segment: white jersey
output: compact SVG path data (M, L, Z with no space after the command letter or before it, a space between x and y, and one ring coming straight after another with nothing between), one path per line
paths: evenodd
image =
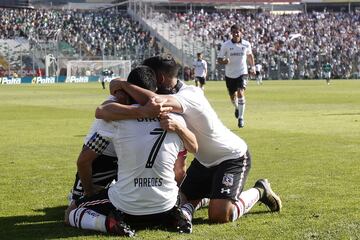
M207 62L204 60L196 60L193 62L194 72L195 77L206 77L207 69Z
M84 145L96 152L97 154L101 155L105 155L113 157L116 157L114 146L111 140L107 139L103 139L101 135L100 136L100 132L108 130L109 126L103 124L103 120L97 119L93 122L93 124L84 140Z
M218 58L229 58L230 62L229 63L225 65L225 75L230 78L237 78L242 75L247 74L248 74L247 63L247 55L252 54L252 51L250 42L243 40L242 39L240 43L233 43L232 40L228 40L223 43L220 50L219 55L218 53Z
M190 86L183 84L178 93L173 95L180 103L183 109L183 116L187 124L187 126L196 136L198 144L198 151L195 155L196 159L198 159L200 163L207 167L215 166L226 160L238 158L244 155L247 150L247 146L244 141L226 127L222 123L206 98L202 90L193 86Z
M262 65L260 64L256 64L255 66L256 72L261 72L262 70Z
M118 209L128 214L135 215L143 215L154 214L164 212L169 210L175 206L177 200L178 190L177 183L175 180L174 165L179 152L185 149L182 141L178 135L173 132L168 132L161 129L158 118L152 119L123 120L108 123L103 120L103 123L111 126L107 132L102 132L101 135L106 138L112 139L118 158L118 180L114 185L109 188L109 198L112 204ZM176 114L176 119L185 125L184 119L180 116Z

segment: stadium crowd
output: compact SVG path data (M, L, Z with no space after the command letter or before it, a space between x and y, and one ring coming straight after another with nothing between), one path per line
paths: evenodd
M38 41L48 41L56 38L58 33L60 38L68 43L76 49L80 47L85 51L95 56L108 55L127 56L143 54L150 49L155 51L151 55L155 53L159 50L154 40L147 31L144 31L138 23L133 21L126 13L113 8L100 11L86 10L66 10L44 9L18 9L0 8L1 13L0 18L0 39L6 39L20 37L33 38Z
M245 14L232 11L223 11L209 12L201 11L186 13L170 13L164 17L164 13L152 13L161 15L164 20L175 22L180 31L171 29L186 34L186 39L192 39L219 50L221 43L229 38L229 27L235 23L241 23L245 31L244 38L252 44L256 61L263 65L264 79L322 78L322 65L327 61L333 66L332 75L336 78L346 78L359 77L360 73L360 15L356 13L332 12L319 12L277 15L264 12ZM119 11L115 8L100 11L80 10L16 9L2 8L0 18L0 39L19 37L33 38L42 41L53 39L59 34L61 39L77 49L81 48L85 52L94 56L108 55L121 57L134 56L141 61L144 57L152 56L161 52L155 38L147 31L143 30L139 23L134 21L124 12Z
M244 38L252 44L256 61L263 65L265 77L270 79L273 75L276 79L311 78L320 78L322 66L327 60L334 66L333 75L337 78L351 78L353 73L360 75L360 15L356 13L332 12L318 12L277 15L266 12L261 12L253 14L242 14L231 11L207 13L201 10L197 12L170 14L169 20L174 20L179 28L184 29L188 38L205 42L219 49L221 43L230 38L229 29L232 24L239 23L243 26L245 33Z

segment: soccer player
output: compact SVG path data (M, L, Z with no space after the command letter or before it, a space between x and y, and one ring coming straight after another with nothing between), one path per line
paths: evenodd
M256 73L256 79L257 85L262 85L262 65L259 63L255 65Z
M259 201L263 203L273 212L279 212L282 206L281 200L272 190L267 179L261 179L256 182L253 188L243 191L244 186L251 166L251 157L246 143L240 138L223 125L201 90L193 86L188 86L177 80L177 66L175 60L170 56L156 56L144 60L143 64L149 66L156 71L158 87L172 91L174 95L157 95L152 92L142 89L123 81L113 80L110 84L111 94L120 89L124 90L143 105L152 97L167 99L160 104L151 101L152 105L146 104L143 108L155 109L159 110L158 114L162 115L162 108L168 106L172 107L172 111L178 112L183 115L189 129L195 134L199 147L194 159L188 169L187 174L181 186L181 191L187 202L181 207L190 224L195 207L204 198L210 198L208 213L210 221L220 223L234 221L246 213ZM121 112L106 104L101 114L113 117L113 112Z
M194 134L187 129L183 119L180 115L172 114L164 118L149 118L145 116L132 120L124 120L113 122L102 121L102 129L99 133L103 143L110 139L113 143L118 157L118 181L110 187L91 197L86 196L77 200L67 212L65 218L66 223L79 228L96 230L124 236L133 236L134 232L126 223L135 224L140 222L148 224L161 224L181 232L188 229L186 220L176 205L178 193L177 183L175 179L174 167L178 154L185 149L193 153L197 151L198 146ZM128 77L128 81L137 85L154 91L156 87L154 72L148 67L143 66L134 69ZM145 81L145 85L138 84Z
M204 59L203 61L203 57L202 53L197 53L197 61L196 59L193 63L193 68L195 79L195 84L198 88L198 85L203 91L206 80L207 72L207 63Z
M222 44L217 60L219 64L225 64L225 78L226 84L231 101L235 107L235 116L238 120L238 127L243 128L245 123L244 122L245 100L245 90L247 85L248 69L247 62L249 63L251 68L250 73L255 75L255 67L254 58L252 53L251 44L247 41L242 38L243 34L243 29L239 25L235 24L231 28L232 39L227 41Z
M101 130L102 124L100 119L96 119L93 123L91 128L84 141L84 144L77 160L77 172L75 176L75 181L69 197L69 201L76 200L85 195L90 196L98 192L103 189L108 188L112 182L117 180L117 159L114 147L111 141L104 142L99 133ZM118 102L126 104L128 99L127 95L119 91L116 97L112 96L102 104L113 102Z
M78 170L75 177L75 181L69 197L69 201L76 200L85 195L92 195L105 188L109 187L112 182L117 180L117 158L112 142L106 142L102 147L97 147L102 140L98 137L101 136L97 133L101 130L100 120L95 120L92 127L85 140L82 150L79 155L77 162L77 168Z
M327 61L324 65L323 63L323 68L322 66L324 76L326 80L326 82L329 86L330 85L330 81L332 68L331 64Z

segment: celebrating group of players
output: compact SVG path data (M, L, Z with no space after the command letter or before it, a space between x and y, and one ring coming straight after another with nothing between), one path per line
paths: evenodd
M273 192L267 179L259 179L251 189L243 190L251 165L251 158L246 142L225 127L216 114L200 88L188 85L177 79L178 66L171 55L149 57L138 67L131 71L126 82L117 78L110 82L111 97L96 109L96 119L85 141L77 162L78 170L71 198L71 203L65 213L65 222L74 227L89 229L125 236L134 236L134 229L156 225L167 229L184 233L192 233L192 218L196 209L208 201L208 217L211 222L222 223L234 221L246 213L259 201L263 203L273 212L279 212L282 206L280 198ZM187 152L193 153L195 157L187 169L185 162Z

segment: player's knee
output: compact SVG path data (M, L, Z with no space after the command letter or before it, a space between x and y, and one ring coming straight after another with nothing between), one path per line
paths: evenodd
M211 200L210 202L208 211L209 221L215 223L224 223L231 222L231 209L232 205L231 202L228 201L224 199L214 199L216 200Z
M65 211L64 218L64 220L65 224L69 225L69 216L71 211L76 208L76 206L75 201L72 201L71 203Z

